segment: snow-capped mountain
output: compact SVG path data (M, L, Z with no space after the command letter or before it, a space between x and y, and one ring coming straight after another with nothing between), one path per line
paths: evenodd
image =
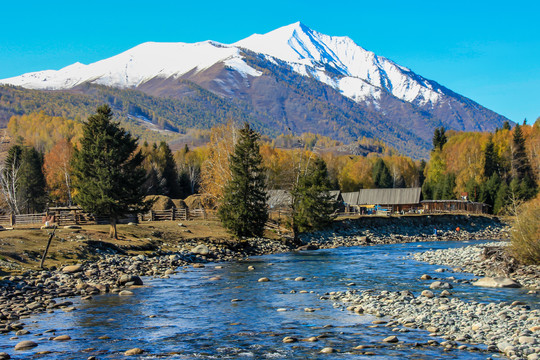
M382 136L394 133L398 141L405 132L404 142L418 141L427 149L433 129L438 126L459 130L491 130L507 119L452 91L358 45L350 38L321 34L298 22L275 30L263 35L256 34L232 44L226 44L210 41L191 44L185 43L144 43L115 56L87 65L77 63L56 71L52 70L36 72L1 80L0 84L9 84L37 90L64 90L77 88L84 84L97 84L120 88L136 89L155 96L181 98L185 96L183 81L190 81L224 98L243 102L257 113L257 118L268 117L267 123L298 131L325 132L338 138L353 139L359 135ZM313 102L326 102L330 108L323 111L313 109ZM337 135L335 127L355 126L360 129L341 129ZM350 124L345 123L350 117L357 119ZM343 100L340 96L352 100L353 105Z
M293 70L302 75L310 76L338 90L344 95L356 101L380 98L380 91L386 91L405 101L422 105L429 103L434 104L441 98L441 92L431 82L416 75L409 70L360 47L347 37L337 37L321 34L298 22L262 35L256 34L230 45L209 41L192 44L182 43L144 43L113 57L87 65L76 63L57 71L50 70L30 73L0 81L0 83L22 86L26 88L48 90L69 89L86 82L125 88L136 87L154 78L180 77L189 72L199 72L221 62L227 66L245 75L260 76L260 72L247 65L242 58L242 48L267 55L270 62L274 58L287 62Z

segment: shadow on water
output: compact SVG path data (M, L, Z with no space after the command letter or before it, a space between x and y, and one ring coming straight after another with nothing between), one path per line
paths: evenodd
M453 350L448 352L439 347L413 347L414 342L424 343L428 340L427 332L413 329L397 333L386 327L369 327L374 318L368 315L360 316L333 308L331 302L320 300L319 296L327 292L354 289L408 290L419 292L427 288L431 282L417 280L424 273L444 277L453 276L459 279L471 278L469 274L453 273L435 273L436 266L402 258L413 251L463 246L463 243L439 243L405 244L312 251L255 257L246 261L221 264L223 269L216 269L212 263L201 269L185 268L169 279L146 279L147 286L134 290L135 296L102 295L88 302L78 301L77 311L66 313L59 311L26 319L35 322L27 327L32 333L12 341L6 336L0 337L0 351L10 352L16 342L22 340L36 340L38 334L49 329L56 329L55 335L68 334L74 339L68 342L38 341L39 346L27 352L14 354L13 358L20 359L32 357L39 358L38 351L53 351L46 358L75 359L96 355L98 359L121 359L124 351L136 347L144 349L147 353L143 358L169 358L173 359L212 358L235 359L239 358L352 359L360 356L353 348L358 345L374 345L372 359L485 359L486 353ZM501 289L495 290L476 288L469 285L454 284L453 294L464 299L480 301L507 301L521 299L537 305L537 300L519 289ZM301 339L318 336L318 342L301 341L286 345L282 341L287 335ZM382 338L397 334L403 345L383 345ZM321 349L330 346L339 351L331 355L319 354ZM270 282L257 282L262 277L270 278ZM305 277L304 281L294 281L298 277Z

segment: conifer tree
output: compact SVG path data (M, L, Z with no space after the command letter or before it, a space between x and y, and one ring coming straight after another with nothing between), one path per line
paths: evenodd
M230 157L229 164L232 177L225 185L223 198L218 211L218 215L224 227L236 236L261 236L264 230L264 226L268 218L268 212L266 203L267 197L265 189L265 176L258 141L260 135L250 128L249 124L245 123L239 134L239 138Z
M513 178L510 185L510 189L515 196L520 199L527 200L535 196L537 191L537 185L534 178L534 174L527 155L525 145L525 140L522 133L520 124L516 124L513 137L512 166L512 174Z
M9 151L2 170L1 179L2 192L11 212L17 214L22 212L29 213L42 211L46 204L47 199L46 192L46 184L43 172L43 157L34 147L25 147L21 145L14 145Z
M447 142L447 138L444 127L440 127L435 129L433 139L433 145L434 149L432 150L438 150L442 151L443 147L446 143Z
M291 206L292 210L291 218L293 234L295 240L300 232L317 230L326 227L334 220L335 204L330 194L330 183L326 164L322 158L316 158L312 166L298 180L296 185L291 192L292 200Z
M378 158L373 168L373 178L374 184L376 188L392 188L393 182L392 176L389 170L384 161L380 158Z
M44 210L47 202L46 185L45 177L43 171L43 156L33 147L24 147L22 154L20 173L20 184L19 191L22 197L23 211L30 213L40 212Z
M74 200L87 211L99 216L107 216L110 220L110 234L111 238L117 238L116 224L120 216L127 214L146 210L146 204L143 199L144 195L143 188L146 173L142 165L143 158L141 152L137 151L137 140L112 120L113 114L108 104L97 108L97 112L89 117L83 128L83 136L80 142L80 149L75 149L72 165L73 169L73 187L78 191Z
M489 179L497 170L497 165L498 163L493 141L492 136L490 136L485 148L484 153L484 176Z

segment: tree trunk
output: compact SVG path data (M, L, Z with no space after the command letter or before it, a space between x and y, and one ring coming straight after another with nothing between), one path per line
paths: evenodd
M110 238L118 239L117 232L117 226L116 228L117 223L117 219L115 218L111 218L110 221Z

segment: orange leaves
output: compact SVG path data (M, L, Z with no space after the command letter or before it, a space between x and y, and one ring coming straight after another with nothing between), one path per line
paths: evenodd
M44 171L48 189L52 198L62 203L67 203L71 204L71 167L70 163L74 152L73 145L65 139L61 139L51 150L44 158Z

